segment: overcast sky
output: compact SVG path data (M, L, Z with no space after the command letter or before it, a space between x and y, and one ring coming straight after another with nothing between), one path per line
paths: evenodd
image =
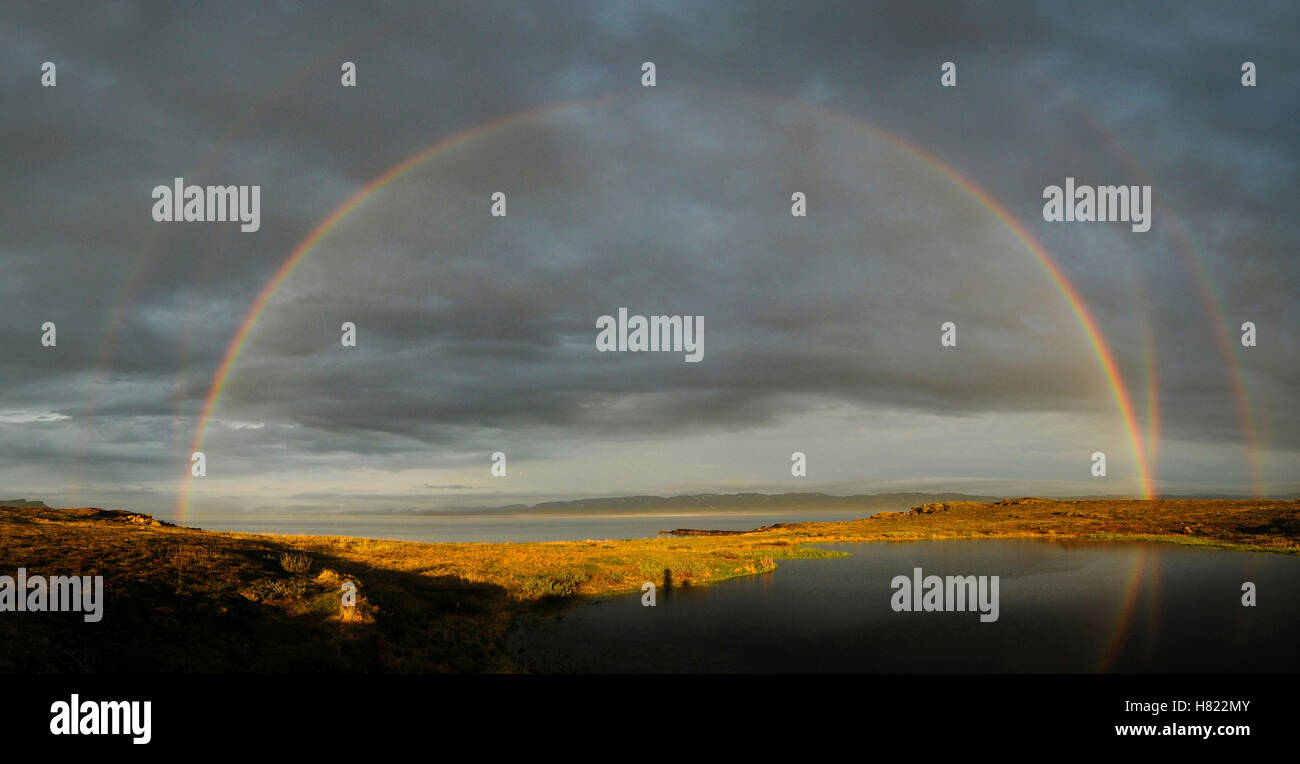
M1005 494L1135 493L1141 486L1124 420L1077 315L1023 238L924 153L964 175L1038 239L1095 316L1131 394L1156 488L1162 492L1289 493L1300 489L1297 176L1300 73L1295 4L1158 4L998 3L633 3L281 3L6 5L0 13L0 342L0 497L173 512L200 414L225 350L268 279L329 213L387 170L432 144L467 133L364 200L326 233L271 299L232 371L204 440L208 476L192 481L194 511L482 506L593 495L758 490L950 490ZM1135 234L1127 224L1044 222L1042 190L1071 176L1081 184L1151 184L1152 230ZM261 230L243 234L236 223L154 223L150 190L179 176L188 183L261 186ZM704 316L704 360L686 364L682 353L598 353L595 319L623 307L633 314ZM791 452L807 453L808 477L791 476ZM940 87L942 62L957 64L957 88ZM1241 347L1241 322L1257 324L1258 346ZM942 322L957 324L957 347L940 347ZM1241 62L1256 63L1258 86L1241 87ZM340 86L342 62L356 62L357 87ZM1090 475L1092 452L1107 453L1107 477ZM57 64L57 87L41 87L42 62ZM506 193L508 215L491 217L489 196ZM789 214L794 191L808 195L807 217ZM357 324L357 347L340 344L342 322ZM489 474L494 451L506 453L508 476ZM656 63L657 86L641 87L643 61ZM41 346L43 322L57 324L57 346Z

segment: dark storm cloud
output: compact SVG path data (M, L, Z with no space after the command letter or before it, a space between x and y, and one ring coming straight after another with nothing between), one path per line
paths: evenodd
M1058 4L662 3L567 3L325 4L212 3L201 7L136 3L7 6L0 29L0 174L3 421L0 466L66 463L74 452L125 483L173 471L227 343L267 278L323 217L382 171L437 139L536 105L613 93L647 99L642 123L564 122L518 134L507 162L447 160L428 198L388 199L357 235L350 293L317 287L280 295L284 307L251 344L227 395L233 412L265 429L217 429L244 453L273 462L283 454L398 454L429 445L484 447L497 431L517 428L618 439L685 430L737 431L774 417L773 399L794 392L953 415L992 411L1093 411L1093 360L1036 335L1015 310L991 310L903 257L902 234L932 228L931 209L900 200L879 233L853 229L851 203L838 210L819 197L818 241L860 241L876 258L837 248L805 254L806 240L761 221L785 215L789 187L853 188L820 119L792 122L779 157L765 129L673 90L765 92L863 117L943 158L999 199L1043 241L1096 314L1126 377L1139 389L1149 361L1159 370L1165 435L1174 439L1239 440L1231 371L1212 325L1217 321L1276 447L1298 449L1295 295L1300 287L1294 182L1299 67L1291 35L1300 13L1289 4L1143 6ZM660 358L625 357L591 365L591 319L640 295L643 312L705 313L709 324L706 368L667 368ZM1041 223L1041 189L1070 175L1090 183L1152 183L1157 202L1151 233ZM180 175L191 182L261 184L263 229L252 236L229 224L157 225L148 218L150 188ZM409 222L481 220L486 193L510 185L510 220L469 257L442 256L434 269L404 231ZM934 306L946 302L981 356L956 377L916 349L936 342ZM615 151L660 140L675 128L691 169L630 155L626 177L608 167ZM367 367L318 350L337 340L339 313L359 322ZM601 170L609 194L590 208L564 196ZM999 261L975 265L978 285L1029 277ZM1245 352L1235 341L1243 319L1258 323L1262 346ZM640 63L659 64L659 92L637 88ZM877 326L918 327L914 337L860 332L864 315ZM361 88L338 87L339 61L357 61ZM939 62L958 62L959 88L937 88ZM422 279L399 279L369 262L407 262ZM58 353L38 347L39 325L59 324ZM729 181L746 164L775 194ZM1240 61L1259 64L1260 88L1239 87ZM59 64L58 88L38 87L40 62ZM51 412L70 419L26 424L23 418ZM959 265L961 248L928 256Z
M286 416L320 433L379 427L421 441L445 441L448 427L579 429L603 437L703 428L741 429L791 411L771 406L770 396L796 392L928 408L1042 408L1079 400L1087 374L1065 373L1079 364L1058 346L1059 324L1040 339L1021 325L1026 310L1059 309L1058 297L1013 285L1030 260L998 257L999 250L1019 246L998 221L915 159L843 125L827 127L793 109L744 100L709 110L696 101L588 108L472 143L386 188L322 242L276 297L253 336L225 401L243 418ZM625 304L707 316L709 362L695 368L659 358L595 356L592 319ZM965 377L929 373L939 311L1013 337L1009 346L973 334L977 351ZM507 178L515 201L511 218L490 224L481 209L466 211L451 203L429 211L427 199L486 198L486 179ZM817 198L827 222L799 229L773 190L794 183ZM805 128L821 133L804 143L800 172L772 153L788 130ZM364 338L356 351L336 348L340 318L355 319ZM964 253L926 226L961 233L976 255ZM366 248L388 226L404 228L379 253ZM860 155L834 163L846 140ZM882 188L854 191L874 171ZM1005 309L974 318L985 300ZM913 201L935 193L935 209ZM745 123L765 125L738 136Z

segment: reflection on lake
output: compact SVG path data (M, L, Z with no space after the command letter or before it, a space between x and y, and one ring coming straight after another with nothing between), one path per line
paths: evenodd
M817 545L853 553L850 558L780 561L776 572L703 587L659 589L656 608L642 607L640 593L599 599L575 606L558 618L527 621L510 636L512 654L536 670L570 672L1295 672L1300 669L1300 557L1204 549L1165 544L999 540L952 540L919 542ZM890 606L893 576L910 575L916 566L927 574L1000 576L1000 611L998 621L981 624L978 612L895 612ZM1259 604L1242 606L1242 583L1255 582Z

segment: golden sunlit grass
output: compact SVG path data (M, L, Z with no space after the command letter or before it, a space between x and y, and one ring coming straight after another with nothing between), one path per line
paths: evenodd
M515 619L544 603L587 595L638 590L647 580L663 587L700 585L771 570L783 559L835 556L815 544L953 538L1070 538L1157 541L1246 550L1300 554L1300 501L1065 501L1025 498L988 504L965 502L938 504L846 522L779 525L744 533L629 540L520 543L424 543L338 537L237 534L156 525L141 516L90 509L0 508L0 573L11 575L20 566L34 573L104 575L107 600L103 622L83 625L78 614L8 614L0 620L0 671L518 671L506 653L505 640ZM355 606L341 607L344 584L355 586Z

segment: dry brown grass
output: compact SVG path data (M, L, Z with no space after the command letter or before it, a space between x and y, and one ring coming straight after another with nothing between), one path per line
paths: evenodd
M105 621L84 627L76 614L0 618L0 671L515 671L504 642L514 620L546 600L637 589L646 581L673 586L697 585L774 569L780 559L823 555L816 543L952 538L1091 538L1157 540L1206 546L1287 553L1300 553L1300 501L1063 501L1026 498L988 504L948 502L849 522L791 524L738 534L629 540L494 544L434 544L339 537L252 535L173 527L90 509L0 508L0 574L24 567L34 573L106 576ZM357 608L341 608L340 588L345 580L357 585Z

